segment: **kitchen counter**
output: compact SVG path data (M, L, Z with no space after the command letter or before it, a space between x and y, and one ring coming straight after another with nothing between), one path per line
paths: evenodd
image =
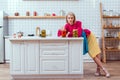
M78 38L74 37L71 38L67 37L63 38L65 37L61 38L63 37L41 37L35 36L33 37L27 37L15 38L11 37L8 39L12 41L17 40L83 40L83 38L81 37Z
M4 36L4 38L12 38L12 36Z
M81 78L83 75L83 39L82 37L78 38L70 38L52 37L47 37L43 38L41 37L37 37L33 36L35 37L29 37L13 38L9 38L9 39L11 43L11 56L10 69L10 73L11 75L14 79L22 77L27 78L34 78L32 79L39 78Z

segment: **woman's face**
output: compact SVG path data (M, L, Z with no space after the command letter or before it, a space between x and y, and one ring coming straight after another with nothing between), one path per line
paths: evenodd
M72 15L68 15L67 18L67 20L70 25L73 25L74 23L74 16Z

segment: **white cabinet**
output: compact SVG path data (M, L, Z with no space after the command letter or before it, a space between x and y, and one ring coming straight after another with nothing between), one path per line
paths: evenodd
M82 47L83 43L81 40L81 42L77 40L73 40L75 41L69 41L69 70L70 74L83 74L83 45Z
M23 75L27 74L27 77L32 75L33 76L39 76L43 77L43 73L45 77L46 76L48 75L50 77L51 73L54 77L57 77L53 75L59 75L64 74L64 76L72 76L70 75L75 74L82 75L83 73L83 40L79 39L76 39L76 38L72 40L68 38L69 39L61 40L62 39L54 40L21 40L15 40L11 41L12 48L11 49L11 64L10 62L11 75Z
M28 41L24 42L25 46L25 74L39 74L39 41Z
M12 42L11 55L10 64L11 68L10 69L12 74L24 74L24 69L25 65L24 61L25 63L25 55L24 57L25 53L25 49L24 42L22 41L17 42L19 41L14 41Z
M48 41L50 42L46 41L40 41L40 73L43 74L68 74L68 41Z
M5 38L5 58L6 62L9 62L10 60L10 47L11 47L10 43L9 38Z
M37 41L26 41L28 42L20 41L13 41L12 43L12 47L11 52L12 50L11 55L11 70L12 74L39 74L39 42Z

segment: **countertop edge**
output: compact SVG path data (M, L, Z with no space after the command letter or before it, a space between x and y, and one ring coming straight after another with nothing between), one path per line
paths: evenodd
M72 37L68 38L56 37L44 37L46 38L38 37L22 37L20 38L9 38L10 41L15 41L28 40L83 40L83 37L78 37L80 38L76 37L77 38L73 37L75 38Z

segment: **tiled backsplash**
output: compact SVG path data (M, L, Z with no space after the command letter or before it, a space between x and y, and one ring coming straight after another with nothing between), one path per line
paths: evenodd
M74 12L76 14L77 20L81 20L83 22L83 26L95 32L96 35L100 35L100 31L98 34L98 30L100 29L100 23L99 25L100 20L98 16L99 16L99 11L98 7L100 7L96 4L98 4L98 1L95 2L95 4L94 4L94 0L54 0L44 0L37 1L39 0L32 1L26 0L28 1L20 0L8 0L8 14L11 16L13 16L15 12L19 12L20 14L20 15L24 16L26 15L26 11L30 11L30 12L32 15L34 11L37 11L38 13L38 15L44 15L44 13L50 13L50 14L54 12L55 13L58 15L60 10L64 10L66 13L70 11ZM22 31L26 34L31 33L35 33L35 29L38 25L40 28L47 29L51 30L53 35L56 36L56 33L59 28L63 26L64 26L66 20L64 19L9 19L9 35L11 35L16 32L21 31ZM97 6L96 8L93 6ZM97 20L98 22L95 21ZM94 28L95 30L92 29Z
M9 23L9 26L12 27L8 30L10 31L9 34L11 34L12 36L12 34L17 32L20 31L24 32L24 35L31 34L35 34L36 28L36 27L40 27L41 30L44 29L50 30L52 32L52 36L56 36L58 34L56 34L58 29L64 25L65 23L65 19L11 19Z
M36 11L37 11L38 15L44 15L44 13L50 13L50 14L54 12L55 13L58 15L60 10L65 10L66 13L70 11L74 12L76 14L77 20L81 20L83 23L83 27L89 29L97 35L95 36L101 36L100 14L99 7L99 2L101 1L103 4L104 9L112 9L116 11L120 12L120 0L30 0L5 0L9 2L6 3L5 1L2 1L3 5L4 5L3 10L5 10L6 14L7 12L9 16L13 16L15 12L19 12L21 16L25 16L26 15L26 11L30 11L31 15L33 15L33 12ZM65 24L65 19L9 19L9 35L13 35L12 34L17 32L20 31L24 32L24 34L33 33L35 33L35 29L38 25L40 28L49 29L53 32L53 36L54 34L55 36L58 29L59 28ZM7 4L7 8L6 6Z

